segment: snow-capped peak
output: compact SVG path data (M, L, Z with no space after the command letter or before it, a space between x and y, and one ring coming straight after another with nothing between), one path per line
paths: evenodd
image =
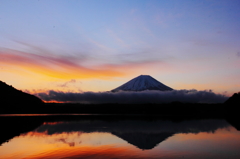
M123 91L136 91L153 90L166 91L173 90L173 89L163 84L152 77L148 75L141 75L137 77L124 84L117 88L112 90L112 92Z

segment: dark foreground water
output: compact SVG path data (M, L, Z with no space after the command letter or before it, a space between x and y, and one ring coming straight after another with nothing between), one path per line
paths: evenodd
M145 159L158 158L210 158L224 158L228 159L233 158L240 159L240 132L236 128L232 126L224 119L210 119L192 120L174 121L163 119L126 119L118 119L111 120L111 117L102 119L94 117L94 119L88 118L76 118L54 117L48 118L40 117L26 117L22 116L16 117L7 117L0 116L1 132L0 159L38 159L42 158L47 159L76 159L80 158L101 159L111 158L114 159L119 158L123 159L128 158Z

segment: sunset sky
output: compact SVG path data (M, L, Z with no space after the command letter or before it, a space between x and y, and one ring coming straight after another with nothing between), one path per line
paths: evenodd
M142 74L149 75L173 89L184 89L211 90L217 93L230 95L240 90L240 0L126 0L0 0L0 80L19 89L33 93L51 90L67 92L83 92L90 91L97 92L108 91L117 87L133 78Z

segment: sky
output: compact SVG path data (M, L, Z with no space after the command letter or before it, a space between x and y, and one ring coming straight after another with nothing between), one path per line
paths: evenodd
M166 85L176 90L210 90L216 93L230 96L234 93L240 91L240 1L235 0L137 0L30 0L0 0L0 80L19 89L33 94L41 92L56 91L76 93L83 92L103 92L111 90L140 75L149 75Z

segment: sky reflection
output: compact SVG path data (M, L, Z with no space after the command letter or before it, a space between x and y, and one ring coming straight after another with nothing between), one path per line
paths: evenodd
M0 147L0 159L18 159L23 158L27 159L54 158L69 158L73 159L78 158L161 158L178 158L182 157L187 158L235 158L240 157L239 149L240 147L240 132L223 120L200 120L198 121L184 121L179 123L175 123L168 121L154 121L150 122L138 121L129 121L132 126L132 130L128 129L128 126L124 126L124 121L115 121L111 122L97 121L59 122L44 122L41 126L34 130L13 138L8 142L3 143ZM139 145L132 144L131 141L137 141L141 142L145 140L145 144L152 142L151 140L157 140L152 136L157 135L161 135L168 132L169 136L157 143L154 147L147 149L141 149ZM145 127L143 123L148 123L149 128L141 131L140 127ZM161 124L166 126L165 130L161 130ZM120 129L116 129L112 125L116 125ZM200 127L202 122L205 127ZM168 125L174 128L167 128ZM184 124L189 129L184 128ZM87 126L92 127L90 130ZM195 124L199 124L194 128ZM184 129L177 129L181 127Z

